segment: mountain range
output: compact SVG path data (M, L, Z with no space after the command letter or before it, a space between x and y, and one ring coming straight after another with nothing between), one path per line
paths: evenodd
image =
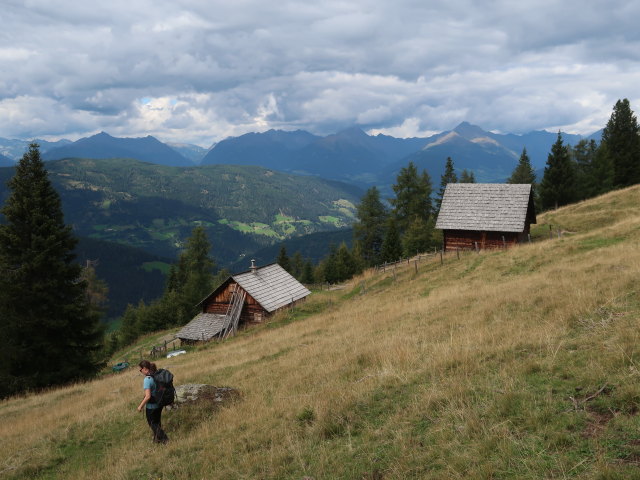
M473 171L478 181L491 182L505 181L515 167L522 150L526 148L534 169L543 169L552 144L556 141L557 133L536 131L521 135L488 132L477 126L464 122L451 130L423 138L397 138L380 134L373 136L356 127L325 136L318 136L302 130L291 131L271 130L261 133L251 133L223 140L208 150L198 146L178 143L166 144L150 136L142 138L115 138L104 132L76 141L40 142L44 160L71 158L131 158L160 165L189 167L195 164L208 165L253 165L296 174L311 175L348 182L364 188L373 185L390 186L401 167L412 161L420 168L428 171L435 184L441 174L447 157L451 157L457 170L465 169ZM27 141L0 139L0 153L15 160L23 153ZM563 133L565 143L573 145L584 137ZM586 138L600 139L601 130Z
M130 158L159 165L178 166L194 166L192 162L172 148L151 136L140 138L115 138L104 132L79 140L72 143L45 151L43 155L43 160L56 160L66 158L91 158L95 159L118 158Z

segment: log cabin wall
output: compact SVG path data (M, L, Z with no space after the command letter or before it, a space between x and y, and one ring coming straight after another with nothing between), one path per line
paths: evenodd
M479 249L492 249L512 246L519 243L519 234L512 232L475 231L459 230L444 230L444 251L467 250L476 249L476 242Z
M224 315L227 313L232 298L232 294L237 287L237 283L229 282L207 299L203 304L203 313L212 313ZM247 323L259 323L265 319L269 314L251 295L247 294L241 314L240 319L240 324Z

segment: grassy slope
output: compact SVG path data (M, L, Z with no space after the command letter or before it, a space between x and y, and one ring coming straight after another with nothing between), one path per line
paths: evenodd
M165 414L165 425L172 442L156 456L143 418L134 411L141 396L141 379L136 370L84 384L0 403L0 475L9 478L68 478L119 479L162 478L271 479L312 477L316 479L493 478L640 478L640 427L639 336L640 188L635 187L540 216L539 223L549 222L567 232L563 238L537 242L505 252L473 254L422 263L416 275L413 266L397 274L368 274L356 280L354 290L315 293L303 308L223 344L211 344L187 355L159 362L172 370L180 381L234 386L243 392L243 400L220 410L185 409Z

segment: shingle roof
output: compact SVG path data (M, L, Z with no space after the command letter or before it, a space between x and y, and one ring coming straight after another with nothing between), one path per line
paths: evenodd
M269 313L307 296L312 293L278 264L275 263L258 268L254 271L249 271L231 276L234 281L235 281Z
M225 315L214 314L210 313L200 313L179 331L176 335L177 338L195 341L208 341L222 330L225 325Z
M488 231L520 232L524 231L531 194L531 184L492 184L470 183L450 183L446 187L435 228L446 230L465 230ZM535 224L535 211L532 219Z

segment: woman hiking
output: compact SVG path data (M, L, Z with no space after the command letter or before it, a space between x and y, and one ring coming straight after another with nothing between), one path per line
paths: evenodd
M148 423L153 433L153 439L154 443L165 443L169 440L161 426L161 422L162 406L152 402L153 396L156 390L156 385L152 375L157 371L156 365L147 360L143 360L139 363L140 371L145 377L143 383L144 397L137 409L140 413L145 408L146 418Z

